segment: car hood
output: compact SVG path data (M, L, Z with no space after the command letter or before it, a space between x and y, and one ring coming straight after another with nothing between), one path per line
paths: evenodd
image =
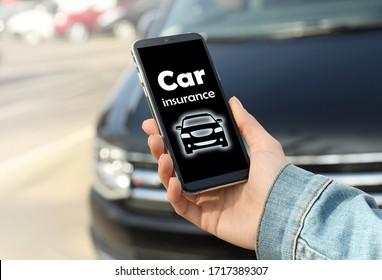
M382 72L382 31L377 31L337 34L280 40L214 43L209 41L210 52L220 76L227 97L238 96L244 105L274 137L281 142L287 155L316 155L382 152L382 84L380 76Z
M281 142L287 155L320 155L366 153L382 152L382 84L380 76L382 72L382 31L369 31L367 32L356 32L277 40L217 41L210 40L207 42L211 55L221 79L226 97L237 96L243 104L273 136ZM133 69L114 99L114 105L107 108L99 124L98 132L103 137L131 151L148 152L146 137L140 128L143 120L151 116L138 79Z

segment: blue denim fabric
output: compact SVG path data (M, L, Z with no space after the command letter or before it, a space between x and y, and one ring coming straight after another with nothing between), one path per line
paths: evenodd
M372 197L355 188L338 183L322 175L315 175L293 165L285 165L278 174L267 201L258 230L256 249L258 259L382 259L382 210L378 209L377 205Z

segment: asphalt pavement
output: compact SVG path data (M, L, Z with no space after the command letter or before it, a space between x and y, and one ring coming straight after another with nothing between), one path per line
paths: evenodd
M99 110L116 82L131 62L129 49L131 42L123 42L107 36L98 36L83 44L71 44L63 40L53 40L37 46L28 46L16 40L8 40L0 41L1 62L0 69L0 259L93 259L97 257L91 242L89 231L90 220L88 198L90 188L92 168L91 162L94 127Z

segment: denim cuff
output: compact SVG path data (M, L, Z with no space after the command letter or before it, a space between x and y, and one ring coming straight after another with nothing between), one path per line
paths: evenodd
M309 211L321 194L329 184L331 180L325 176L319 175L315 175L289 163L280 172L274 183L265 206L259 226L256 244L256 251L258 259L295 259L296 246L297 240L303 226L304 220Z

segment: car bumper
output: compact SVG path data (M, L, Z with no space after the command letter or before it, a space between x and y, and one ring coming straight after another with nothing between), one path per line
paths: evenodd
M255 255L254 251L242 249L227 243L213 236L208 234L181 218L175 215L171 217L159 217L130 211L120 202L106 200L95 191L91 191L91 203L92 219L91 232L95 247L101 258L120 259L255 259Z

